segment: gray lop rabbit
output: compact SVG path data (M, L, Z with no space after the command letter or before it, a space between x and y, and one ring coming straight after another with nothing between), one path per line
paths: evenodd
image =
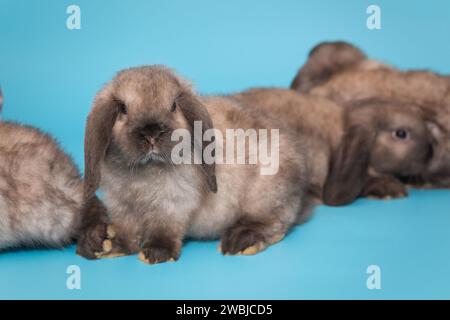
M165 67L159 66L147 66L123 70L97 94L88 119L85 140L85 198L84 215L98 216L100 211L98 199L93 199L97 187L105 192L104 207L109 212L114 229L109 228L101 252L96 252L96 257L106 257L139 252L142 261L152 264L179 259L184 239L221 239L221 251L225 254L254 254L281 240L294 224L300 220L308 202L306 188L308 168L301 139L294 138L288 129L279 130L279 162L278 173L271 175L261 175L260 171L265 165L259 160L254 163L248 161L252 153L246 153L245 164L233 163L211 163L204 160L197 164L175 164L171 155L175 144L171 137L177 128L193 133L193 150L186 155L202 158L211 145L197 139L195 133L195 122L202 122L201 134L214 133L215 151L215 155L227 154L229 138L225 135L219 140L219 133L224 133L228 129L264 129L281 128L278 123L260 116L230 98L222 97L202 97L196 94L184 80ZM271 138L259 138L261 143Z
M82 219L80 218L82 201L82 181L74 162L59 147L55 140L48 135L35 128L10 122L0 121L0 250L24 247L55 247L59 248L70 243L77 238ZM0 96L0 106L2 100Z

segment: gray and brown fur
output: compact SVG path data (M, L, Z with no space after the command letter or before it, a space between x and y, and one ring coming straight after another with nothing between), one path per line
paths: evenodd
M432 156L419 177L407 177L407 181L420 180L423 186L432 187L450 187L450 78L430 71L402 71L375 61L364 58L364 54L354 46L347 44L343 47L341 43L326 43L318 45L312 52L306 64L299 72L291 87L298 91L329 98L347 108L364 101L377 100L401 107L405 115L418 116L417 108L421 109L422 126L428 127L427 136L432 136ZM341 60L342 50L346 50L348 58L353 55L353 63L350 58L343 68L331 68L330 65L342 66ZM328 59L322 59L325 55L319 54L322 50L326 50ZM303 86L302 83L315 83L315 86ZM314 68L309 67L314 64ZM389 114L384 115L389 118Z
M360 101L346 108L344 133L341 144L332 157L330 171L324 190L324 200L327 204L338 205L349 203L359 196L367 196L395 198L408 195L406 185L423 186L427 178L425 174L434 160L434 150L439 149L439 143L434 135L435 124L427 120L422 109L418 105L388 102L375 99Z
M115 231L104 243L104 253L97 253L97 257L140 252L140 258L148 263L158 263L178 259L184 239L221 239L221 251L225 254L253 254L280 240L298 220L303 208L307 170L303 152L303 141L298 141L286 130L280 129L280 164L278 173L274 175L260 175L261 163L241 165L224 164L208 165L175 165L171 162L170 153L174 144L170 139L173 129L184 128L192 132L194 120L202 121L204 130L215 127L225 135L225 129L242 128L268 129L279 128L277 124L242 106L232 98L222 97L199 97L187 83L163 66L147 66L122 71L98 93L87 122L85 152L86 156L85 175L85 200L88 204L98 187L105 192L104 202L112 221ZM200 148L193 152L201 151L205 146L198 141L192 143ZM152 147L157 149L157 155L148 152ZM89 216L89 204L85 213ZM218 150L224 146L217 144Z
M346 204L362 196L382 198L402 197L407 195L405 184L423 184L423 171L427 169L434 157L433 150L440 148L435 134L437 129L432 121L428 121L422 109L412 104L407 105L376 100L363 100L345 108L326 98L307 94L299 94L291 90L271 88L265 89L252 89L234 96L235 98L268 117L273 117L283 122L286 126L295 130L299 139L304 140L308 151L305 153L311 172L309 184L326 204L335 205ZM405 139L398 139L395 133L400 130L406 131Z
M366 60L366 55L359 49L345 42L339 41L337 42L325 42L318 45L310 51L307 62L301 68L291 84L291 88L302 93L307 93L313 88L321 85L328 81L330 77L343 71L359 66L361 62Z
M64 153L50 136L34 128L9 122L0 122L0 250L22 247L61 247L71 242L76 238L81 220L80 215L82 200L82 183L78 170L70 158Z
M330 161L332 155L338 147L341 141L343 133L343 116L342 107L328 99L316 96L303 94L299 94L291 90L276 88L254 88L232 96L232 97L266 117L277 119L282 122L284 128L288 127L294 131L298 140L304 141L305 150L304 154L310 170L308 185L308 189L312 197L315 201L320 203L322 200L322 192L328 174Z

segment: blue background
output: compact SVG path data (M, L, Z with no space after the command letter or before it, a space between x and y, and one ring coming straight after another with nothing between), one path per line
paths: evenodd
M84 122L95 92L121 68L145 64L167 64L194 82L201 93L227 93L257 86L288 86L312 46L321 41L343 39L355 43L373 57L403 68L427 68L450 74L450 1L366 1L230 0L224 1L192 0L144 1L42 0L36 1L0 0L0 81L5 97L3 118L35 125L53 134L82 168ZM248 257L223 257L216 250L217 242L187 242L179 262L152 266L140 263L135 256L110 260L88 261L74 255L74 246L61 251L45 250L0 253L0 298L151 298L155 299L176 298L344 298L378 299L383 298L450 298L450 206L448 189L431 191L414 191L408 199L392 201L360 200L350 206L339 208L320 207L310 222L296 228L285 240L259 255ZM382 9L382 30L366 29L366 7L377 3ZM66 290L66 267L79 264L82 274L82 290ZM382 290L368 290L366 268L373 263L381 267ZM68 30L66 9L71 3L81 6L81 30Z

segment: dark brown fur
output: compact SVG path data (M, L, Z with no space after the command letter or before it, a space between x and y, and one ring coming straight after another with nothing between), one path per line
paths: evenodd
M307 62L301 68L291 84L291 89L304 93L309 92L312 88L324 83L333 75L341 71L355 66L360 62L366 59L365 54L357 48L345 42L337 41L339 42L324 42L315 47L310 51Z
M221 249L224 254L230 254L234 255L242 251L256 243L269 241L265 237L266 232L262 231L266 228L272 224L260 221L247 218L241 218L231 227L226 230L222 238L222 244Z
M401 104L406 107L404 113L416 114L414 110L409 110L407 106L415 106L422 110L421 117L433 139L432 157L419 177L415 175L402 176L401 181L418 183L422 186L441 188L450 188L450 78L430 71L401 71L373 60L363 59L354 54L353 62L346 64L343 69L340 60L342 43L326 43L324 45L331 59L325 61L320 53L321 45L317 45L318 50L313 50L307 62L297 75L299 86L291 87L298 91L329 98L336 102L345 106L350 106L354 102L371 100L379 100L389 102L393 105ZM348 43L344 48L349 56L358 49ZM316 66L315 72L309 72L309 65ZM309 83L316 83L315 86L300 85L302 82ZM426 149L422 150L422 154L429 153L429 147L425 145ZM386 119L392 116L386 113ZM330 64L336 66L330 68Z
M202 123L202 135L209 129L213 129L213 125L210 117L207 111L199 100L191 94L185 93L180 95L178 99L178 103L189 126L190 133L194 135L194 122L197 121ZM213 192L217 192L217 183L215 173L215 164L206 164L203 160L201 167L207 182L209 189ZM202 141L192 141L194 147L200 147L203 156L203 151L206 145L206 143Z
M341 144L332 157L330 172L324 188L324 202L330 205L341 205L349 203L360 196L372 196L384 198L406 196L406 189L400 186L402 180L409 176L409 181L422 181L424 174L433 158L433 150L437 148L435 138L428 128L427 121L424 117L423 112L418 106L396 104L374 100L368 100L349 106L346 112L345 131ZM396 137L398 130L406 133L406 138L402 139ZM380 189L386 187L385 191Z
M97 96L96 101L97 109L89 115L87 122L86 129L85 142L85 162L83 207L82 209L83 215L82 228L78 242L77 251L78 254L87 258L92 259L96 259L95 252L102 252L102 244L106 236L106 230L108 221L106 209L97 197L95 193L98 188L101 177L99 166L102 159L103 159L111 139L111 131L118 114L118 105L116 99L112 105L107 97Z

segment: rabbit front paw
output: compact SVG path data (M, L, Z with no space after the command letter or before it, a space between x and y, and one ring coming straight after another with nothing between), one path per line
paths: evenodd
M106 238L102 243L102 251L98 252L95 252L96 257L101 259L108 258L112 258L124 256L126 255L126 252L120 248L115 240L116 234L116 232L113 226L109 225L107 227L106 234Z
M97 224L92 224L84 228L80 234L77 243L77 254L84 257L88 259L94 259L98 258L98 253L104 251L104 242L107 238L107 223L99 223Z
M405 197L409 194L406 187L403 183L396 179L391 177L376 177L370 179L364 188L363 192L363 196L371 198L382 199L386 200Z

